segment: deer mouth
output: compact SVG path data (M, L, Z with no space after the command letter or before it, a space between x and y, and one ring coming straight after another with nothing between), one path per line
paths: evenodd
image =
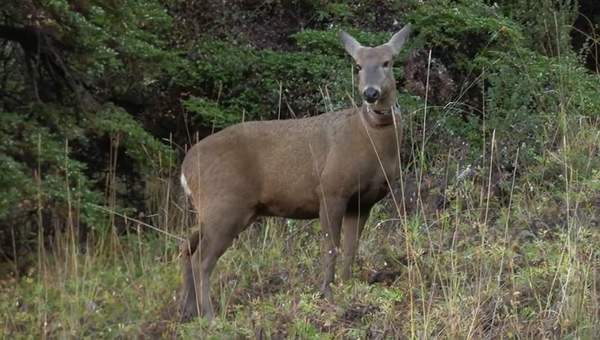
M367 111L370 112L371 112L379 116L381 116L386 115L391 113L390 111L380 110L378 110L374 109L374 105L378 102L376 100L374 103L370 103L366 101L365 102L365 103L367 107Z

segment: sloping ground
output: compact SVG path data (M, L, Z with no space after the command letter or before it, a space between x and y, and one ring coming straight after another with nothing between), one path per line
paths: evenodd
M174 45L186 47L186 64L168 76L177 85L160 94L169 100L152 108L130 106L155 134L169 139L167 118L187 120L178 131L181 144L191 141L196 127L240 121L242 111L263 119L277 114L281 91L286 115L300 107L316 114L331 105L344 105L344 94L320 95L320 88L348 89L350 69L330 25L356 26L370 32L356 32L363 42L375 43L390 36L377 30L395 30L394 20L409 20L419 27L413 42L418 51L408 59L408 67L395 70L412 94L430 94L429 101L402 92L406 131L403 154L404 182L395 192L398 207L389 199L378 206L365 231L353 282L335 284L333 305L318 298L319 265L318 222L268 219L255 223L224 256L215 272L213 300L219 318L211 325L201 319L187 324L178 324L175 303L179 281L177 236L186 235L190 217L173 184L177 171L165 169L161 159L148 161L159 170L146 175L144 189L113 174L135 168L131 160L159 153L160 148L146 149L150 142L125 113L101 115L102 131L110 131L108 197L120 188L135 188L147 207L134 216L164 231L146 231L144 224L126 217L113 202L108 214L102 209L86 240L79 237L81 210L94 209L82 196L66 194L69 180L85 185L60 167L46 182L63 200L54 211L37 198L14 207L32 212L23 231L47 241L31 244L29 258L16 257L7 267L15 273L0 280L1 329L6 337L129 337L140 336L240 338L463 338L514 337L537 338L593 338L600 334L599 268L600 164L598 77L585 71L566 38L572 15L565 7L553 15L554 1L513 13L501 1L499 7L468 0L457 2L433 1L399 5L391 0L367 11L361 1L326 7L321 1L261 2L184 2L174 33ZM18 131L40 138L18 145L32 154L50 142L15 114L1 117ZM141 153L117 152L120 142L134 143L143 139ZM534 19L553 17L556 26L535 26L535 34L522 23L536 23ZM57 137L51 156L64 161L62 140ZM89 168L105 170L100 160ZM46 233L35 234L46 224L50 224ZM200 33L209 31L214 35L209 40ZM123 140L125 130L137 133ZM292 38L288 34L311 27ZM74 125L63 121L66 131ZM183 103L184 110L170 109ZM427 61L432 47L433 63ZM405 19L392 13L407 13Z
M187 324L178 324L175 301L179 278L176 241L168 237L131 235L128 239L106 239L108 253L73 254L68 242L63 251L40 259L40 268L18 279L4 280L1 287L2 330L9 339L19 334L39 336L112 337L155 336L194 338L198 336L278 338L340 338L471 337L483 338L517 335L530 338L594 337L599 331L598 251L600 244L597 189L571 192L569 216L555 213L564 210L566 197L550 199L545 192L514 194L510 209L496 210L491 201L487 224L485 211L473 208L485 188L475 186L470 190L457 188L457 198L448 211L398 221L381 208L369 222L362 241L354 280L334 285L335 304L320 299L317 288L320 274L317 223L307 221L288 222L270 218L255 223L222 258L215 273L213 302L218 316L214 323L197 320ZM593 201L581 200L586 196L595 194Z

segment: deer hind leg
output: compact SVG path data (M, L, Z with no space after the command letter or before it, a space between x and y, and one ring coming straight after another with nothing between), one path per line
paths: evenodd
M196 230L192 234L180 247L183 282L180 297L180 318L182 322L186 322L197 316L198 316L199 306L196 298L195 283L196 281L194 272L192 268L192 258L198 247L200 239L200 231Z
M189 261L185 264L183 272L184 280L183 298L181 309L181 320L188 320L196 316L201 315L210 320L214 317L214 314L210 299L210 278L213 270L218 260L239 234L250 223L254 216L254 212L250 209L241 209L239 205L234 208L229 209L225 212L213 213L207 216L202 224L201 237L195 239L200 241Z
M320 213L320 221L324 239L322 252L323 254L323 279L321 287L321 292L324 297L328 299L332 299L331 283L334 283L335 273L335 266L337 255L340 247L341 225L346 206L346 201L342 199L330 198L326 198L321 202Z
M355 211L348 211L344 217L343 224L343 260L341 278L345 281L349 280L352 276L352 268L356 255L359 243L360 237L364 228L365 223L369 216L370 208L366 209L362 209Z

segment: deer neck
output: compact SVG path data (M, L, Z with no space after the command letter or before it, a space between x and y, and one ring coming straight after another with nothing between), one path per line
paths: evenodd
M394 121L393 114L393 108L395 104L395 94L395 90L390 92L394 94L386 97L387 98L382 98L375 104L371 105L364 102L360 110L360 113L362 117L369 126L373 128L382 128L393 125Z

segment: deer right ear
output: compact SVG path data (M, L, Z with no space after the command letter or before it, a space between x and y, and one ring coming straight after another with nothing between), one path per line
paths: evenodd
M342 42L347 53L351 56L356 60L358 51L362 48L362 45L355 39L350 35L344 31L340 31L339 35Z

